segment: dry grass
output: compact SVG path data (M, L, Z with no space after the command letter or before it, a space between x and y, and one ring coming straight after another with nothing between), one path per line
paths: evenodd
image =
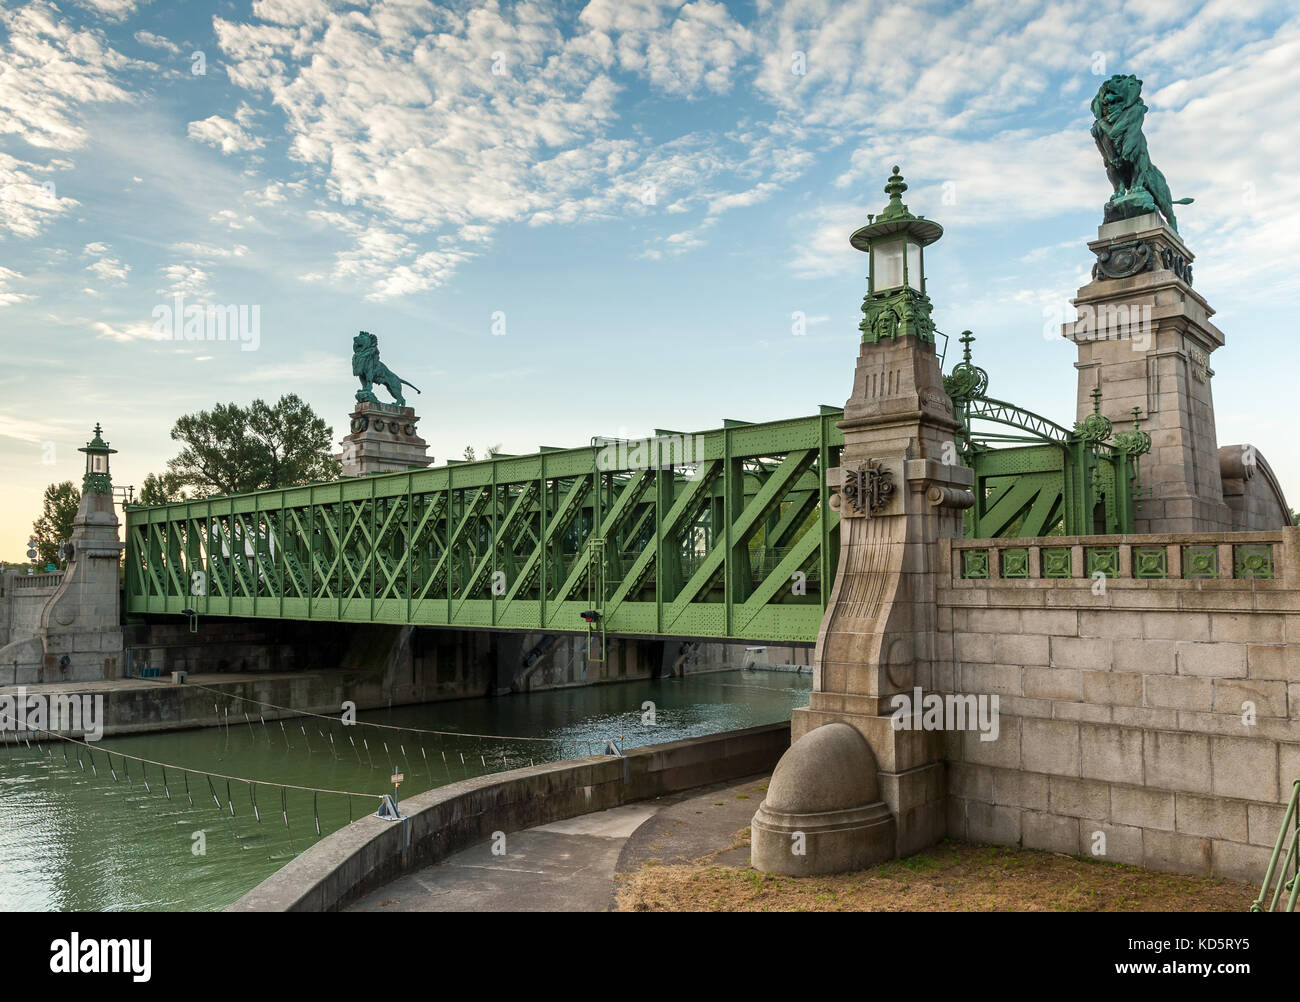
M713 862L716 852L687 865L664 866L650 859L639 871L623 876L617 898L620 911L1245 911L1256 894L1256 888L1221 880L1157 873L1130 866L1047 852L946 841L922 853L856 873L809 878L773 877L746 867L720 866ZM749 844L749 829L742 829L730 849Z

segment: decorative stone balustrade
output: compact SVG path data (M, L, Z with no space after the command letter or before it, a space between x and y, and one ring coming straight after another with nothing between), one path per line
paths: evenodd
M951 575L955 583L969 581L1018 583L1027 580L1098 578L1139 581L1246 581L1265 583L1280 582L1284 537L1281 530L1271 532L1015 538L952 541Z

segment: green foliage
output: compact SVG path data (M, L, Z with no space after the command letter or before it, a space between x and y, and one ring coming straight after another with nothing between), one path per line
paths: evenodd
M287 394L272 406L259 399L246 408L234 403L215 405L213 409L181 417L171 431L171 437L185 446L177 456L168 461L168 470L155 486L160 492L190 490L193 496L246 493L254 490L284 488L339 477L341 468L331 453L332 429L296 394Z
M180 501L185 499L185 494L178 481L177 476L171 473L165 472L160 475L151 473L146 476L136 502L143 505L161 505Z
M489 459L499 454L501 447L500 443L486 447L484 459ZM467 445L464 450L463 454L465 461L476 461L477 457L475 449L472 445Z
M75 484L71 480L47 486L44 493L42 514L33 524L33 537L36 541L40 565L53 563L62 565L58 551L59 545L70 538L81 495Z

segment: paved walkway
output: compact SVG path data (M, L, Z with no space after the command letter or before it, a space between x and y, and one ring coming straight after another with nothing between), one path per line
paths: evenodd
M493 856L491 841L475 845L423 870L401 877L355 902L349 911L605 911L615 907L616 874L638 869L646 859L655 858L666 864L691 860L730 847L736 832L748 825L763 798L768 778L760 775L737 783L721 784L615 808L505 835L505 854ZM722 853L717 860L730 865L746 865L750 856L748 846Z

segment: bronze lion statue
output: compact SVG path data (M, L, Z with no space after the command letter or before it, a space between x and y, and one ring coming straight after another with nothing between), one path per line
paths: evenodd
M397 406L402 407L406 405L401 389L402 384L409 386L417 392L422 392L411 383L399 377L380 361L376 335L361 330L353 339L353 372L359 379L362 387L356 394L357 401L379 403L372 390L372 384L377 383L388 390Z
M1158 210L1176 233L1177 227L1173 206L1192 203L1192 198L1173 200L1165 176L1151 162L1142 127L1147 108L1140 98L1142 82L1134 75L1114 75L1103 84L1091 104L1095 120L1091 132L1101 153L1114 193L1107 204L1105 217L1107 222Z

